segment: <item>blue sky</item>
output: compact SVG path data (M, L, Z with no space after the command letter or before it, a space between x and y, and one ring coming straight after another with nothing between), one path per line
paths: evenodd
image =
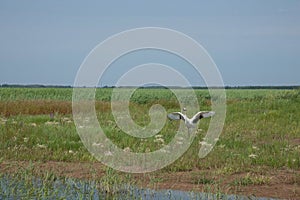
M240 1L236 0L220 1L127 1L76 1L66 0L38 1L28 0L24 1L6 0L0 0L0 84L6 83L13 84L34 84L73 85L77 71L84 59L95 46L110 36L128 29L151 26L170 28L186 34L196 40L206 49L217 65L226 85L236 86L241 85L300 85L300 1L290 0ZM158 62L166 62L171 66L180 63L177 58L167 55L162 55L156 52L142 52L130 58L121 59L111 66L101 81L101 85L113 85L118 73L123 66L134 66L136 62L140 64L153 61ZM194 75L189 66L183 66L190 72L186 74L191 83L197 85L201 84Z

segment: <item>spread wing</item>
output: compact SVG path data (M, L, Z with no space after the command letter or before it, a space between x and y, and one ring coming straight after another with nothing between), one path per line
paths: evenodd
M194 117L190 120L194 123L197 123L200 119L210 117L214 115L216 113L213 111L201 111L199 112L193 116Z
M172 113L171 113L167 115L169 119L174 120L181 120L179 119L185 120L185 115L184 115L180 112L174 112Z

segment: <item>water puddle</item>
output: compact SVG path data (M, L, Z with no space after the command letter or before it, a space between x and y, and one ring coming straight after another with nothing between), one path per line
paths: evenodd
M231 195L214 194L194 192L188 192L177 190L161 190L143 189L128 185L118 186L102 186L93 181L86 181L70 179L58 180L44 180L28 178L17 179L9 176L0 176L0 199L52 199L93 199L97 200L104 199L132 199L155 200L162 200L179 199L186 200L193 199L197 200L204 199L226 199L231 200L240 199L244 200L249 199L268 200L273 198L262 198Z

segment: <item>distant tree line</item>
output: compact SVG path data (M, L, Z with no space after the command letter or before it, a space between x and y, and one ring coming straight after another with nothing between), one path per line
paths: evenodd
M71 86L55 85L49 85L33 84L27 84L29 85L25 84L27 85L23 84L25 85L21 84L1 84L0 87L5 88L72 88Z
M1 84L0 87L5 88L73 88L73 86L59 85L52 85L32 84L8 84ZM300 89L300 85L293 85L289 86L226 86L223 88L228 89ZM168 87L164 86L143 86L138 88L142 88L148 89L146 88L156 89L160 89L175 88L173 89L179 88L183 88L185 87L173 86ZM194 86L191 88L196 89L208 89L208 87L204 86ZM119 88L136 88L133 86L122 86ZM101 88L115 88L115 86L104 86L102 87L98 87ZM216 88L214 89L222 88L224 87L209 87L212 88Z
M290 86L225 86L225 89L300 89L300 85L296 86L298 85L292 85Z

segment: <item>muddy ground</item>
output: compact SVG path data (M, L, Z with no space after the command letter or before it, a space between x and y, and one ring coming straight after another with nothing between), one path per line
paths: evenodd
M268 182L256 184L255 183L235 184L235 180L240 180L248 174L246 173L235 173L218 175L212 170L203 170L196 169L186 172L167 172L161 171L152 173L140 174L132 174L131 177L133 183L141 187L146 187L158 190L159 189L171 189L189 191L212 192L216 192L220 191L227 194L238 194L257 197L268 197L284 199L300 199L300 171L289 170L285 169L265 172L264 176L268 178ZM1 173L15 173L21 170L31 168L35 174L42 174L46 172L50 172L60 177L69 177L81 179L87 179L100 178L105 176L105 167L100 163L81 163L59 162L47 161L49 162L37 162L31 163L27 161L22 162L18 161L7 161L0 163L0 169ZM121 176L125 173L117 173ZM203 174L205 174L205 179L203 179Z

